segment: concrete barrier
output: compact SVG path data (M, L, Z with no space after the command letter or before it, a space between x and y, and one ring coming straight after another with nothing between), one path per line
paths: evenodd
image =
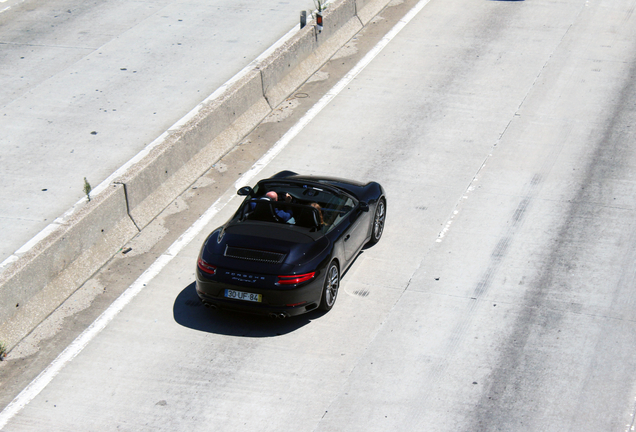
M225 92L217 98L204 103L184 121L172 127L158 145L153 148L148 155L128 170L117 182L125 185L131 217L139 228L143 229L147 224L214 163L271 112L271 108L264 98L260 73L254 69L227 88ZM205 149L205 154L216 154L212 161L202 166L199 153Z
M0 338L11 348L53 311L121 248L128 241L139 232L127 215L124 189L122 185L111 185L91 201L58 225L51 233L16 261L6 268L0 276L0 314L3 323L0 329Z
M262 73L264 93L266 98L272 107L277 106L317 70L345 43L363 27L355 12L355 0L345 0L329 6L324 13L324 29L319 33L313 25L309 25L299 32L297 36L278 49L272 56L261 63L258 67Z
M356 13L363 25L367 24L383 9L390 3L390 1L384 0L355 0L356 6Z
M28 334L154 218L267 116L278 105L315 72L343 45L388 4L390 0L338 0L329 5L324 14L324 28L318 33L313 21L239 79L213 95L149 146L147 152L111 184L107 185L88 202L50 226L37 244L4 268L0 275L0 339L10 349Z

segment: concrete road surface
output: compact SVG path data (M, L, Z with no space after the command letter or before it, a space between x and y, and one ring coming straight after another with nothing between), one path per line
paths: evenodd
M636 392L635 190L636 24L633 0L503 1L431 0L385 48L275 156L268 156L258 178L288 169L303 173L335 175L382 182L388 197L388 220L381 243L363 251L343 278L334 310L281 321L210 311L200 306L193 287L195 259L205 235L227 219L239 202L232 184L222 190L212 218L190 243L161 255L162 266L150 267L157 276L145 278L140 292L71 360L61 359L61 370L41 392L26 389L30 402L5 421L4 431L68 430L377 431L628 431L633 429ZM376 30L399 18L392 8L316 75L274 119L258 128L241 147L225 159L227 177L242 178L245 169L232 171L232 162L283 135L373 44ZM116 272L155 258L142 255L117 258L84 289L109 290ZM20 366L31 364L26 357L2 364L5 388L14 381ZM196 204L197 188L177 203L166 224L187 218L183 203ZM39 353L53 350L44 338ZM416 3L408 0L395 8L407 9ZM201 189L219 174L211 171Z
M310 0L297 2L241 0L187 1L158 0L138 1L25 0L21 2L10 0L0 4L0 200L1 262L74 205L83 195L84 176L94 188L299 23L299 12L314 7Z

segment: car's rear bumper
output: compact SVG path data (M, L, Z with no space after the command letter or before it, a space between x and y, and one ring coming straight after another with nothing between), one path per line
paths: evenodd
M318 308L322 293L323 280L324 275L320 275L311 281L295 288L279 289L260 288L255 286L243 286L213 281L201 276L197 269L196 291L202 302L207 306L250 313L280 317L288 317L302 314ZM227 289L261 295L262 302L255 302L244 300L230 299L225 296Z

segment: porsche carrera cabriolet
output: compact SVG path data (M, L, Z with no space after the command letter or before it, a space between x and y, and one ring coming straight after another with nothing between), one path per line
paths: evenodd
M234 215L222 226L213 231L204 242L198 258L196 273L196 291L203 304L210 307L268 315L274 318L284 318L301 314L317 309L328 311L334 306L340 284L340 278L366 244L375 244L380 240L384 227L386 215L386 197L382 186L375 182L364 183L337 178L298 175L289 171L284 171L259 182L253 187L246 186L236 192L245 198Z

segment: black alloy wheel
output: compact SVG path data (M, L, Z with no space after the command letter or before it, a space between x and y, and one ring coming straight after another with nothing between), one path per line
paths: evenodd
M380 239L382 235L384 227L386 215L386 201L383 196L378 202L376 207L375 216L374 214L372 233L370 242L375 245Z
M325 279L322 296L320 304L320 309L327 311L331 310L336 301L339 285L339 267L335 260L329 264Z

